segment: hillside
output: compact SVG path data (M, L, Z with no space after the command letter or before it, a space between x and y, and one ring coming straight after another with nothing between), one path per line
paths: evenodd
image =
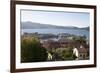
M21 29L46 29L44 28L49 29L84 29L88 30L89 28L90 27L80 28L72 26L58 26L49 24L45 24L33 22L21 22Z

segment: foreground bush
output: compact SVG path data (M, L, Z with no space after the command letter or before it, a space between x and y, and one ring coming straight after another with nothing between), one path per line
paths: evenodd
M46 49L42 47L39 41L36 37L23 37L21 40L21 62L37 62L46 61L47 60L47 56Z

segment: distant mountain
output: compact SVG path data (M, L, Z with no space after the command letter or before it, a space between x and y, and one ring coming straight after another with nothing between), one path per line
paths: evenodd
M21 29L42 29L46 28L51 29L79 29L77 28L79 27L69 26L60 26L48 24L44 24L33 22L21 22ZM90 27L86 27L86 28L78 28L80 29L88 29Z
M78 29L88 30L88 32L90 28L88 27L82 27L84 28L80 28Z
M48 24L44 24L32 22L21 22L21 28L24 29L35 29L39 28L37 29L44 28L57 28L57 26Z

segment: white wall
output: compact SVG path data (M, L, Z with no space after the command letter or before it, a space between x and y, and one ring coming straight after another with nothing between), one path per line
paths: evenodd
M10 0L0 0L0 73L10 73L9 68L10 70ZM97 56L98 54L97 59L97 68L91 68L75 69L70 69L66 70L68 69L62 70L58 70L48 71L34 72L35 73L54 73L56 72L61 73L59 72L66 73L99 73L100 71L100 56L99 58L100 52L100 48L99 44L100 42L100 38L98 38L97 41L98 45L97 43ZM98 0L33 0L35 1L39 1L54 2L65 3L80 4L87 4L92 5L90 4L99 6L97 8L97 14L98 12L97 17L97 22L98 26L97 24L98 37L100 37L100 33L99 35L100 29L100 19L99 21L100 17L100 1ZM33 72L29 72L32 73L33 73Z

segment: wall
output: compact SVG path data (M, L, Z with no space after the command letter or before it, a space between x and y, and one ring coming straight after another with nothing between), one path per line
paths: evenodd
M0 0L0 73L10 73L9 68L10 70L10 0ZM33 73L37 73L56 73L54 72L61 73L59 72L66 73L96 73L100 72L100 56L99 58L100 52L99 54L100 50L100 46L99 45L100 41L100 37L99 39L100 35L99 33L100 29L100 19L99 21L100 17L100 1L98 0L33 0L36 1L41 1L52 2L65 3L80 4L87 4L92 5L90 4L99 6L97 8L97 14L98 12L97 19L97 25L98 23L97 28L98 29L97 32L98 30L97 35L98 33L97 38L98 36L97 43L98 43L97 46L97 68L91 68L77 69L61 70L46 71L36 72ZM29 72L32 73L34 72Z

